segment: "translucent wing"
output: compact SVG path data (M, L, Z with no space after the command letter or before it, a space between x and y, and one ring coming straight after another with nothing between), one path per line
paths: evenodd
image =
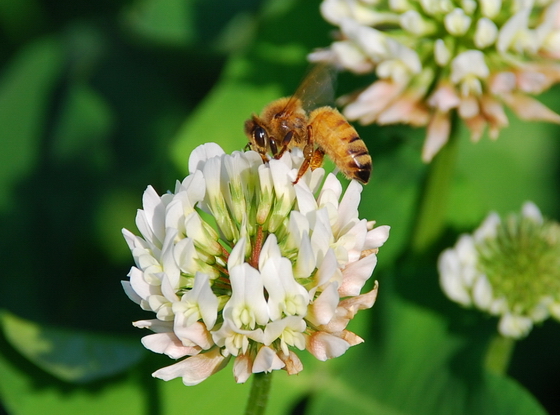
M326 105L333 105L335 94L336 70L333 66L326 64L318 64L312 67L299 86L294 94L288 102L284 110L288 112L290 107L299 99L304 110L309 113L313 109Z

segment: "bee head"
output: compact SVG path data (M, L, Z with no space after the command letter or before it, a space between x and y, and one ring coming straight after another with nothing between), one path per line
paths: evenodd
M270 136L266 129L255 115L253 117L245 122L245 132L249 139L251 144L256 148L252 148L260 153L264 154L269 148L273 156L274 155L277 154L278 150L277 144L274 137Z

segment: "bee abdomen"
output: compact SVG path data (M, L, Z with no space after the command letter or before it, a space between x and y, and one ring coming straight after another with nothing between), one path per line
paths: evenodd
M345 173L350 177L359 181L364 184L368 182L371 174L372 166L372 161L371 157L367 151L364 151L357 154L350 154L352 158L348 163L348 169Z
M314 110L310 117L310 122L314 127L314 140L321 149L332 159L343 174L349 178L354 179L364 184L368 182L371 174L372 166L372 160L364 142L359 136L356 131L338 111L329 107L325 107Z

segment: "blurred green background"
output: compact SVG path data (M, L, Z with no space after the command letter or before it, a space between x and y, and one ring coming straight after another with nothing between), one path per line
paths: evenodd
M306 71L306 53L330 43L333 28L321 19L318 0L126 0L78 1L0 0L0 223L2 276L0 290L0 414L191 414L242 413L250 385L235 385L230 366L196 387L151 379L150 372L173 362L143 349L139 338L146 333L131 327L131 321L153 317L126 298L120 284L133 262L120 231L124 227L135 232L134 218L144 190L150 183L161 194L186 175L189 152L202 142L217 141L227 152L244 148L243 121L270 101L293 92ZM446 235L422 259L409 256L407 248L426 169L419 159L424 131L400 126L358 128L374 159L373 177L363 193L361 216L392 226L391 237L379 254L379 263L374 275L381 285L379 301L372 310L362 312L352 328L367 341L334 361L321 363L305 357L303 374L290 378L282 372L275 375L269 413L444 414L559 414L560 329L554 321L545 323L517 345L508 377L487 374L483 368L484 352L497 322L445 300L438 287L435 263L438 253L456 241L457 234L477 226L490 209L503 213L518 210L524 200L534 200L546 216L559 219L559 126L521 122L510 116L511 124L496 142L485 137L475 145L463 133L448 211ZM371 78L340 74L338 93L346 93L370 82ZM560 90L556 87L540 98L554 110L560 113Z

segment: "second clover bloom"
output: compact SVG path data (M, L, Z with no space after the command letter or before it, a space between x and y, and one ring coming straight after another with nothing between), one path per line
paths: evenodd
M473 306L500 318L498 330L503 336L517 338L527 335L535 323L540 322L551 316L560 321L560 224L543 218L539 210L533 203L527 202L523 206L521 215L511 215L502 221L497 214L491 213L473 235L464 234L460 238L454 248L447 249L441 254L438 264L442 289L450 299L465 306Z
M303 158L299 148L285 153L281 159L265 163L254 151L225 154L218 145L211 143L196 148L189 160L189 175L177 184L174 192L159 196L151 186L144 193L142 210L138 211L136 223L142 236L137 236L127 230L123 231L136 263L123 285L128 295L144 309L155 313L155 319L134 322L135 326L153 330L141 340L146 348L182 361L154 372L153 376L166 380L181 377L186 385L198 384L234 359L233 370L236 382L245 382L251 373L284 369L290 374L298 373L303 367L295 351L306 349L318 359L325 360L342 355L350 347L363 341L345 327L358 311L373 306L377 293L377 282L371 291L360 294L376 265L378 248L388 239L389 228L358 218L361 185L352 180L345 192L336 177L320 168L308 172L294 185L296 175Z
M367 0L322 0L321 11L325 19L340 28L340 38L327 49L312 53L309 58L314 61L327 61L359 74L374 71L379 79L360 92L341 99L345 106L344 113L350 120L358 120L363 124L377 123L381 124L404 123L416 126L428 126L422 157L424 161L430 161L448 139L454 112L458 115L470 129L472 141L478 141L487 127L491 138L497 138L501 128L508 125L504 104L523 119L538 120L560 123L560 116L528 95L541 93L560 80L560 1L454 1L450 0L413 2L406 0L382 2Z

